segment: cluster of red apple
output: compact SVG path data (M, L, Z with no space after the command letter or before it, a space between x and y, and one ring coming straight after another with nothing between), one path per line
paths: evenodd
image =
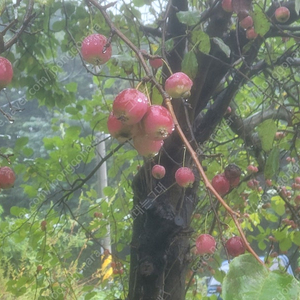
M113 110L108 119L107 126L111 135L121 141L131 138L133 139L133 145L140 155L151 157L157 154L163 145L163 140L165 139L171 134L174 129L174 123L171 115L165 107L158 105L151 105L146 95L135 89L129 88L120 92L115 99L113 103Z
M107 125L109 131L112 136L122 142L132 138L133 145L140 155L147 157L153 157L158 153L162 146L164 141L174 130L174 123L170 112L164 107L160 105L152 105L146 95L138 90L132 88L128 88L119 93L114 100L112 111L108 119ZM179 72L173 74L166 80L165 87L166 92L173 98L188 97L193 83L191 79L184 73Z
M5 167L0 167L0 189L7 189L13 187L16 178L15 174L11 168L7 166L3 166Z
M112 113L108 116L107 126L111 136L122 142L132 138L133 145L140 155L147 157L154 157L159 151L163 144L163 140L167 138L174 130L174 123L171 115L167 109L160 105L152 105L147 96L139 90L132 88L127 88L119 93L114 100L113 104ZM96 65L101 65L107 62L110 58L112 54L112 49L110 43L106 37L100 34L91 34L83 40L81 50L82 58L89 63ZM193 82L185 73L179 72L170 76L165 83L165 89L169 96L174 98L185 97L189 97ZM152 59L149 64L155 68L160 67L163 63L161 59Z
M195 177L193 172L190 168L186 167L179 167L175 173L175 177L176 183L180 186L185 188L190 187L191 187L195 180ZM160 179L164 177L166 172L164 166L157 164L152 167L152 176L157 179Z
M209 234L202 234L197 238L196 243L196 253L200 255L211 254L215 253L216 247L216 242L214 237ZM228 239L225 244L225 247L229 255L233 256L234 257L244 254L246 249L242 239L238 236L235 236Z
M250 16L248 11L242 11L244 12L239 12L238 15L239 25L246 30L246 37L251 40L251 39L255 39L258 35L255 30L253 24L254 26L253 18ZM284 23L287 22L290 16L290 12L288 8L282 6L278 8L277 8L274 15L276 20L280 23ZM234 12L234 8L232 2L232 0L223 0L222 3L222 7L225 11L230 13Z
M122 275L124 271L122 267L122 264L119 262L111 262L111 266L113 269L113 274L120 274Z
M226 194L230 189L231 188L236 187L239 183L241 174L241 170L237 165L233 164L230 164L225 168L224 173L215 175L212 180L212 185L217 192L222 196Z

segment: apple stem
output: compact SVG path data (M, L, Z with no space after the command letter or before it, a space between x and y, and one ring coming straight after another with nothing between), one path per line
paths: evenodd
M173 73L169 65L166 60L165 61L162 57L162 60L168 69L169 72L172 76Z

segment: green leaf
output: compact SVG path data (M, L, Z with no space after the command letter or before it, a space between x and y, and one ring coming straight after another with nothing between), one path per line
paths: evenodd
M210 51L211 45L209 36L204 32L200 30L195 30L193 31L192 32L192 42L198 47L199 51L203 52L204 54L208 54Z
M273 198L272 196L271 203L272 209L280 216L281 216L285 214L285 203L281 198L280 196L274 196Z
M217 44L221 50L225 53L228 58L230 57L231 50L230 50L229 46L224 43L222 39L215 37L211 39L213 40L213 42Z
M191 26L195 25L199 22L200 18L200 12L198 11L181 11L176 14L178 19L180 22L189 26Z
M78 109L74 107L67 107L65 110L66 112L72 115L77 115L78 113Z
M22 150L23 154L27 157L29 157L33 155L34 154L34 150L33 149L28 147L24 147Z
M88 300L93 298L93 297L97 295L97 292L91 292L87 294L86 294L84 298L84 300Z
M253 12L252 16L254 23L254 28L256 32L257 33L262 36L263 36L269 31L271 23L267 18L265 15L265 13L259 8L256 7L258 6L254 6L258 9Z
M105 187L103 189L103 194L108 197L112 197L115 193L115 189L109 186Z
M277 130L277 126L275 122L271 119L270 119L261 123L257 128L258 133L259 137L261 140L261 142L263 150L267 152L271 150L272 148L275 135L275 134Z
M279 156L280 152L278 148L273 148L271 152L269 154L266 163L264 172L265 176L265 178L271 178L278 172L279 166Z
M291 234L293 243L294 243L298 246L300 246L300 232L298 231L293 231Z
M58 31L62 31L65 27L66 25L64 20L60 21L58 21L54 22L52 26L52 30L58 32Z
M193 51L189 51L191 52L186 53L182 62L182 72L183 72L193 79L196 76L198 68L198 64L196 56L194 52Z
M28 185L26 185L24 189L24 192L31 198L35 197L37 194L37 189L35 187Z
M66 83L65 88L70 92L77 92L77 88L78 84L75 82L71 82L67 84Z
M23 208L15 206L12 206L10 209L10 214L14 216L21 217L24 215L24 212L27 211Z
M22 138L18 138L16 141L15 146L15 150L19 150L26 145L27 145L27 144L29 140L29 138L27 137L20 137Z
M144 1L145 0L134 0L132 1L135 7L141 7L145 4Z
M74 139L78 137L81 132L81 127L79 126L72 126L66 129L66 133L68 136L72 136Z
M161 94L156 87L153 87L152 90L152 95L151 100L152 104L161 105L162 105L163 101L163 98Z
M293 299L295 300L299 299L300 293L300 288L299 284L294 277L288 274L283 274L276 272L278 271L271 272L265 267L256 261L256 259L250 254L246 254L235 258L231 261L228 272L223 282L222 289L222 296L223 300L259 300L274 299L289 300Z
M279 242L279 249L282 251L288 251L292 246L292 242L290 238L288 237L285 238L280 241Z

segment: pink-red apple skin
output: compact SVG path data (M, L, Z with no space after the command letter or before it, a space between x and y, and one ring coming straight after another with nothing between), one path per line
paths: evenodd
M151 172L152 172L152 176L157 179L160 179L164 177L166 173L165 167L161 165L157 165L159 164L153 166Z
M232 0L223 0L222 3L222 7L224 11L231 13L233 12L233 9Z
M161 58L157 58L155 59L151 59L149 60L149 64L155 69L157 69L163 66L163 60Z
M195 180L195 178L194 174L190 168L186 167L182 167L178 169L175 174L175 178L176 182L179 186L187 188L187 187L191 187Z
M189 76L182 72L178 72L173 74L168 78L167 79L165 83L165 90L170 96L174 98L178 98L182 97L186 98L190 96L190 91L193 84L193 82L189 77Z
M11 64L9 60L3 57L0 57L0 90L4 88L11 83L13 76L13 69Z
M243 19L240 21L240 25L242 28L247 29L253 26L253 20L251 16L247 16L247 17Z
M230 183L228 179L226 178L224 174L219 174L215 176L214 176L212 180L212 185L217 192L222 196L226 194L230 189Z
M290 10L287 8L282 6L278 8L277 8L275 12L275 17L278 22L283 23L287 22L290 17Z
M87 62L94 65L101 65L106 63L111 57L112 53L112 49L111 45L107 43L107 39L104 35L98 34L91 34L84 39L82 43L81 50L82 58Z
M216 248L216 242L213 236L212 236L208 234L202 234L197 238L196 243L196 253L201 255L208 254L212 254L215 252Z
M246 30L246 35L247 39L251 40L257 38L258 35L255 30L254 27L251 27Z
M116 97L113 103L113 115L122 122L127 125L133 125L138 123L143 117L147 111L149 105L149 101L146 95L141 92L137 90L132 88L128 88L120 92Z
M132 135L133 129L133 125L126 125L121 121L117 118L111 113L108 118L107 125L108 130L112 137L116 138L121 143L126 141L131 138L133 134Z
M14 172L10 167L6 166L2 167L0 167L0 188L4 189L8 189L12 187L13 187L16 177Z
M164 142L161 140L158 141L147 138L145 135L138 135L133 137L133 145L139 154L147 158L151 158L158 154Z
M235 236L229 239L228 239L225 245L226 249L228 252L228 254L234 257L238 256L245 253L245 248L244 244L242 240L239 236Z
M158 105L150 105L148 109L141 122L145 135L151 139L158 140L164 140L173 132L174 128L174 123L171 115L169 111L165 107Z

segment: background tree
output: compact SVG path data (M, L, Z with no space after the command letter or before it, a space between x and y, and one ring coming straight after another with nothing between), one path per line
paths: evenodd
M6 93L1 90L2 140L0 151L3 165L11 164L18 177L13 190L1 190L2 219L1 224L1 265L5 297L22 297L26 299L63 299L67 298L102 299L199 299L206 294L204 278L213 274L221 282L225 276L223 299L241 299L249 290L264 299L282 293L281 286L285 287L284 299L299 299L299 286L292 277L271 275L247 254L234 260L246 265L250 262L255 274L249 273L241 283L234 280L244 273L233 266L227 277L218 270L222 259L229 258L225 245L226 240L235 235L241 236L245 247L257 258L257 254L266 256L266 263L280 252L287 253L296 272L299 242L299 94L297 69L299 65L299 1L277 2L253 2L244 0L201 2L183 0L114 2L36 1L30 1L1 4L1 22L4 28L1 53L13 63L14 78ZM113 139L99 138L96 132L108 133L106 122L116 95L127 87L137 88L148 96L152 104L163 105L171 111L176 129L166 140L158 155L151 159L140 158L130 141L120 145ZM86 36L96 32L106 36L113 52L112 58L104 65L93 66L86 63L80 51L81 43ZM173 73L182 71L193 79L190 97L170 99L164 91L165 80ZM242 171L241 181L221 197L210 183L213 177L224 172L225 166L236 164ZM213 256L200 256L195 249L195 239L204 232L213 235L217 242L217 250ZM196 180L192 187L184 188L175 183L175 173L181 165L193 169ZM108 165L110 179L102 194L97 193L96 173L105 161ZM152 166L158 163L166 168L166 176L156 180L151 174ZM278 6L288 8L291 16L284 22L274 15ZM113 251L108 252L101 239L108 234L109 226ZM107 153L104 157L99 154L96 146L106 141ZM163 67L156 69L150 65L154 58L163 58ZM256 287L265 280L270 280L273 290ZM261 281L249 286L249 282L258 277ZM230 282L238 289L233 296Z

